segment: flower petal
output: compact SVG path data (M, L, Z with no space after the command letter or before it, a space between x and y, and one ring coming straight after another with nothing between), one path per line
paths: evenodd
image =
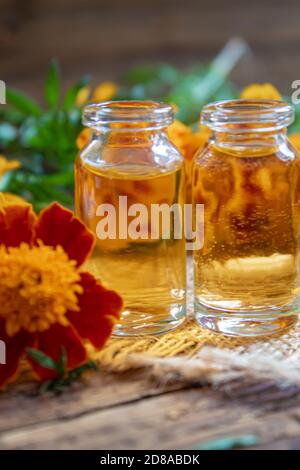
M33 236L34 224L36 220L36 216L33 211L31 205L27 204L22 205L11 205L3 207L0 211L0 244L4 244L8 247L14 247L19 246L23 242L31 244Z
M76 260L78 265L81 265L89 255L94 245L94 236L84 225L78 218L74 217L73 213L69 210L64 208L58 203L53 203L48 207L41 211L36 227L36 239L41 239L45 245L52 246L61 245L71 259Z
M0 321L0 340L4 343L1 343L0 370L0 388L4 387L7 383L12 381L16 376L18 372L20 360L25 353L25 348L33 343L33 336L29 334L22 330L14 336L12 337L7 336L5 328L5 322L2 318ZM5 356L5 364L1 364L2 354L3 352Z
M57 362L61 355L63 347L65 349L67 356L67 369L70 370L80 365L86 361L87 357L85 348L76 332L72 326L66 327L59 324L54 324L47 330L37 334L37 343L35 347L39 350L43 352ZM57 372L51 369L44 368L30 358L28 358L32 368L41 380L48 380L57 378Z
M122 299L115 291L108 290L104 287L89 273L81 273L81 284L84 290L83 294L79 295L79 302L80 312L73 312L69 311L67 317L74 326L82 338L87 339L98 349L102 347L111 334L113 330L116 321L119 319L122 306Z

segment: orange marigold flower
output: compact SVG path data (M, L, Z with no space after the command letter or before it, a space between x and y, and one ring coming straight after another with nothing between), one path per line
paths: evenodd
M169 137L172 142L179 150L184 156L185 153L185 149L187 144L192 137L193 133L191 128L183 123L177 119L175 119L168 129L168 133Z
M263 84L252 84L246 87L241 93L240 97L243 99L263 99L278 100L282 100L282 97L278 90L271 84L269 83L265 83Z
M296 149L300 152L300 132L298 132L296 133L290 134L288 137L289 140Z
M14 194L8 193L0 192L0 210L4 207L10 205L29 204L29 203L22 198Z
M210 130L202 125L199 130L200 131L195 132L188 126L176 119L169 127L168 132L169 137L172 142L179 150L183 156L185 160L185 171L186 179L187 197L186 195L187 202L191 202L192 186L192 166L193 158L196 152L200 150L205 146L209 139L210 135Z
M97 350L103 346L110 335L121 311L122 301L118 294L105 288L89 273L81 271L80 267L90 254L94 244L94 237L73 213L54 202L37 216L30 205L10 205L0 208L0 305L0 338L6 344L6 364L0 366L0 387L14 379L17 374L21 358L25 358L31 366L35 374L42 380L57 378L56 371L44 367L31 359L26 352L28 348L33 347L43 352L55 361L59 360L62 348L66 351L67 363L65 367L69 370L87 361L87 354L84 341L88 340Z
M211 134L209 129L208 128L204 128L192 134L192 136L187 143L185 149L185 158L188 160L192 160L196 152L203 148L207 143Z
M14 170L19 168L20 166L20 162L16 160L8 160L2 155L0 155L0 179L6 172Z
M179 108L177 104L173 102L169 103L171 106L175 115L177 113L179 112Z
M78 107L84 106L87 102L89 98L91 91L90 87L86 86L86 87L81 88L77 94L76 98L75 103Z
M80 150L89 142L90 136L90 129L88 128L84 128L80 133L77 138L76 141L77 148Z
M200 130L194 133L192 129L188 126L178 120L174 120L174 122L170 125L168 129L168 133L169 137L172 142L179 150L187 161L192 159L196 151L204 146L207 142L209 138L210 132L208 128L201 127Z
M92 101L97 102L105 101L110 100L115 97L118 91L118 87L117 84L111 81L106 81L97 86L94 91L92 97Z

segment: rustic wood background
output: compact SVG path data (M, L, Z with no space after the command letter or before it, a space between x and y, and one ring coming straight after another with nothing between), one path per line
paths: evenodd
M48 394L35 396L32 384L25 384L1 394L0 407L0 450L34 449L194 449L201 444L226 437L256 436L257 442L252 448L284 450L291 449L300 449L300 402L299 387L291 387L281 390L275 389L271 383L227 385L225 389L217 391L204 387L200 388L175 384L164 387L152 382L145 371L137 371L117 375L101 373L85 378L86 384L78 382L63 394L59 396Z
M300 30L299 24L300 12L300 0L254 0L250 1L232 0L87 0L0 0L0 77L10 85L20 87L39 97L42 78L52 57L60 59L64 74L64 86L88 71L93 74L95 81L111 78L117 78L124 69L133 64L157 61L168 61L174 64L184 65L212 58L227 40L234 35L243 36L250 44L252 53L240 63L232 76L237 83L243 85L251 81L271 80L285 92L289 92L291 81L300 78L299 60Z

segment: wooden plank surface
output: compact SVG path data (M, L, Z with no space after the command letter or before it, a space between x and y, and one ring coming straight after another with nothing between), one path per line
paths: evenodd
M257 448L300 448L300 405L299 390L290 390L284 397L284 391L273 390L261 385L231 392L215 391L208 387L197 387L185 389L182 385L174 385L170 387L161 387L151 381L146 370L121 374L97 373L83 383L79 383L59 396L48 394L34 397L32 386L25 384L0 395L0 449L183 449L192 448L202 442L227 436L256 435L258 440Z

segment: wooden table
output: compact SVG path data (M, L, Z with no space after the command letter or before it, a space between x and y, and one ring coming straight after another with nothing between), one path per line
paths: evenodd
M162 387L151 381L147 371L140 370L117 374L98 372L85 378L83 382L76 382L61 395L55 395L48 393L36 396L32 384L21 384L0 395L0 449L193 449L201 443L228 436L256 435L259 443L253 448L272 449L300 449L300 400L299 389L277 390L264 384L215 391L208 387L186 387L176 384Z

